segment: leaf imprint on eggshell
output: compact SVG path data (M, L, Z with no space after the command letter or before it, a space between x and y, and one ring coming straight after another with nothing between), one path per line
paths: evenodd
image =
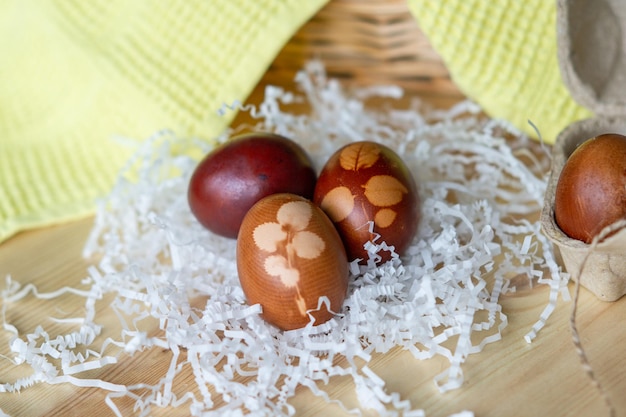
M278 248L278 244L287 238L286 232L282 230L282 226L277 223L264 223L256 227L253 232L253 239L257 247L262 250L269 252L275 252Z
M342 150L339 157L340 165L343 169L356 171L360 169L368 168L375 164L378 159L379 159L380 149L376 144L370 143L354 143L356 144L349 145Z
M300 313L302 316L306 316L306 312L307 310L306 306L306 302L302 295L298 293L296 297L296 304Z
M392 176L386 175L377 175L371 177L365 185L363 186L365 190L364 193L367 199L374 205L380 207L385 207L392 206L401 202L404 196L408 191L406 187L398 180Z
M300 278L300 274L298 269L289 267L287 259L283 256L279 255L273 255L267 257L264 263L264 268L268 275L279 277L282 283L289 288L295 287L298 285Z
M292 201L283 204L277 211L277 219L281 226L288 226L297 231L303 230L307 227L312 216L312 208L307 202L301 201Z
M334 188L327 193L322 200L320 205L333 222L339 222L347 218L354 208L354 197L350 189L344 186Z
M253 232L253 240L259 249L272 253L278 253L267 257L264 262L265 272L269 275L279 277L282 283L288 287L297 286L300 278L299 269L292 267L297 264L292 255L306 259L314 259L320 256L324 250L326 245L324 240L320 236L313 232L305 230L314 214L309 203L301 201L294 201L282 204L276 215L278 223L268 222L257 226Z
M385 228L390 226L394 221L396 217L397 213L392 209L386 208L382 208L384 209L379 210L375 215L374 221L377 226L381 228Z
M315 233L308 231L299 231L294 235L290 244L293 246L298 257L306 259L315 259L321 255L325 248L325 241Z

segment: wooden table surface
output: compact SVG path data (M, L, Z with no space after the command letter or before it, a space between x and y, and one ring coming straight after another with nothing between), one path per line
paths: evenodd
M462 410L472 410L477 417L528 416L597 416L608 415L606 407L583 371L572 343L568 322L572 303L561 302L545 327L533 343L527 344L523 338L540 315L548 298L547 288L536 287L500 298L509 322L501 341L489 345L480 353L470 356L464 365L465 383L460 389L440 394L432 379L448 365L446 360L437 358L421 361L402 351L374 356L370 367L387 382L387 388L411 400L414 406L423 408L427 416L446 416ZM0 245L0 271L4 276L8 273L24 284L33 283L43 292L52 291L64 285L77 286L86 273L89 262L81 258L81 251L92 224L91 217L62 225L21 233ZM579 303L579 328L584 345L597 377L609 392L619 415L626 415L626 329L623 321L626 316L626 297L615 303L602 302L586 291L582 291ZM12 416L113 416L112 411L104 403L104 392L93 388L78 388L69 384L52 385L38 384L17 394L0 394L0 409ZM150 381L151 372L157 369L162 372L169 362L169 353L161 350L152 350L90 373L92 377L122 384ZM67 312L80 311L84 304L80 297L62 297L63 304L55 306L32 297L19 301L20 309L10 308L6 318L23 332L33 330L42 317L46 317L57 308ZM303 388L291 402L297 409L297 416L346 415L336 405L328 405ZM346 381L332 378L329 388L333 396L354 405L353 386ZM111 334L117 320L112 311L99 311L99 319L105 326L103 334ZM21 376L8 361L0 360L0 374L5 382ZM115 401L125 416L137 415L130 401ZM7 355L9 332L1 332L0 337L0 354ZM180 415L172 410L155 408L153 415ZM193 376L187 374L179 382L183 384Z
M523 337L538 319L548 300L548 289L540 286L521 290L513 295L502 295L501 304L510 324L504 329L501 341L489 345L479 354L471 355L463 366L466 381L460 389L440 394L432 380L449 364L443 357L419 361L406 352L397 350L384 355L375 355L370 365L386 382L388 390L399 393L416 407L423 408L427 416L445 416L465 410L472 410L477 417L530 416L608 416L608 409L582 369L573 344L568 322L572 304L561 301L534 343L527 344ZM81 252L94 218L86 218L64 224L21 233L0 244L0 275L4 278L8 274L23 284L32 283L42 292L53 291L63 286L77 286L85 276L89 261L81 258ZM584 289L579 300L578 324L581 338L597 377L609 393L618 415L626 415L626 297L614 303L601 302ZM104 403L105 392L92 388L80 388L67 383L55 385L38 384L13 394L0 394L0 410L12 416L112 416L112 412ZM169 363L171 352L154 349L131 357L122 357L120 363L89 372L87 376L121 384L149 381L156 368L161 373ZM57 301L43 301L30 296L19 302L19 309L9 305L6 319L24 333L31 331L55 309L80 314L84 301L81 297L64 296ZM291 402L296 407L298 416L346 415L338 406L328 404L302 388ZM411 93L438 106L447 106L463 98L459 92L452 92L446 83L440 95L436 89L416 90ZM354 388L348 380L331 379L329 389L333 397L355 407ZM114 335L118 318L104 305L99 308L99 319L104 325L103 336ZM8 361L0 358L0 380L12 381L24 375ZM281 83L281 78L269 71L250 98L257 101L265 83ZM115 400L124 416L138 415L130 400ZM9 355L8 343L10 332L0 330L0 355ZM154 407L152 415L186 415L187 410L158 409ZM193 375L189 372L176 381L181 384L192 383Z
M460 389L443 394L439 393L432 379L448 365L444 359L416 360L406 352L398 351L374 356L370 367L386 381L389 390L398 392L415 406L423 408L427 416L446 416L465 409L473 411L477 417L536 416L600 416L608 414L603 402L583 371L573 346L568 325L571 303L560 302L554 314L532 344L527 344L523 338L537 319L546 303L548 292L546 288L537 287L502 297L501 303L509 321L502 340L486 347L483 352L470 356L464 366L465 382ZM65 285L76 286L85 275L88 261L81 259L81 250L91 226L92 219L88 218L66 224L22 233L0 245L0 263L3 276L8 273L23 283L33 283L43 292L55 290ZM626 342L626 297L615 303L603 303L586 291L582 291L579 303L579 327L585 348L598 378L610 394L619 415L626 415L626 361L624 357ZM114 415L104 404L104 392L93 388L78 388L69 384L54 385L40 384L23 390L20 394L0 394L0 409L12 416L74 415L109 416ZM169 352L151 350L146 354L124 359L118 364L93 372L91 376L121 384L149 380L152 371L157 367L161 372L169 362ZM43 318L54 314L55 307L65 311L80 310L84 301L78 297L62 297L62 306L30 298L20 301L20 309L10 309L7 319L22 331L32 330ZM297 416L329 415L346 415L336 406L326 404L303 388L291 402L297 409ZM353 387L346 381L331 379L329 390L348 404L354 404ZM2 380L11 380L20 376L7 361L0 361ZM105 325L104 333L108 334L107 323L116 329L114 313L99 312L99 318ZM130 402L116 401L125 416L137 415ZM3 332L0 338L1 354L7 354L8 332ZM154 415L178 415L171 410L155 410Z

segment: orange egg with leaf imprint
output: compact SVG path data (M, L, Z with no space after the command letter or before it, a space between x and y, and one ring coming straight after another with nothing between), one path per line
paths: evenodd
M327 321L340 311L348 289L348 263L345 249L337 231L325 213L311 201L293 194L283 193L268 196L253 205L244 218L237 239L237 266L240 282L248 303L262 305L262 317L268 322L283 330L291 330L303 327L314 319L313 325L318 325Z
M367 262L368 255L365 244L380 234L380 239L373 243L385 242L394 247L395 253L402 254L410 244L415 236L420 218L420 200L415 181L412 174L400 156L387 146L372 141L361 141L346 145L331 156L319 174L314 193L314 201L326 212L337 228L346 248L350 261L359 258ZM390 259L390 252L379 252L383 262Z

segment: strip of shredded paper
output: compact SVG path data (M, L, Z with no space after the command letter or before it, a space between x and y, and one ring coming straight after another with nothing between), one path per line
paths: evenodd
M442 393L463 385L463 364L468 356L501 339L507 319L498 301L503 293L514 290L509 279L525 275L530 282L547 284L552 289L544 311L525 339L530 342L548 319L559 296L568 299L567 277L556 264L550 243L541 235L539 221L523 220L540 211L546 186L547 164L529 155L530 140L505 122L485 118L477 105L466 101L446 111L429 109L417 102L401 108L388 107L369 109L364 103L369 100L401 98L403 91L395 87L359 88L347 92L337 81L327 79L321 63L312 62L296 77L296 93L269 86L261 106L241 108L259 122L254 129L278 133L297 140L311 155L319 168L336 149L351 141L372 140L386 144L400 154L416 177L423 206L419 233L405 255L382 264L376 262L379 250L392 250L381 241L371 242L369 266L351 265L351 285L341 313L323 325L283 333L263 322L259 305L248 305L238 282L235 258L235 241L212 235L195 221L186 202L187 183L200 157L212 149L207 142L177 138L172 132L161 132L143 143L121 173L112 193L101 203L83 255L98 259L81 284L82 290L66 288L45 295L8 277L1 308L19 308L19 300L30 295L45 299L70 295L85 297L85 317L57 319L54 326L65 325L72 331L52 337L43 324L30 334L22 334L3 317L4 330L11 333L11 361L32 367L32 376L0 384L0 392L13 392L40 382L96 387L109 392L105 403L120 416L115 400L123 396L134 400L141 415L148 415L152 407L187 407L191 416L294 415L296 411L289 401L298 386L308 387L313 393L355 415L372 408L379 415L423 416L424 412L396 393L388 392L384 381L367 365L372 357L398 347L410 351L417 361L442 355L450 364L434 381ZM171 350L171 363L154 384L121 385L75 376L82 371L117 365L121 357L152 349ZM325 391L325 383L335 376L351 377L360 406L351 409ZM98 337L102 332L95 303L108 296L123 329L117 338ZM303 115L284 110L293 102L307 102L313 111ZM178 387L175 377L189 367L195 378ZM143 324L157 322L161 331L149 332ZM225 141L231 131L216 140Z

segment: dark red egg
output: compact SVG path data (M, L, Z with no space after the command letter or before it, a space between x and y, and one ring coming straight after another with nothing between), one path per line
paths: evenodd
M361 141L344 146L331 156L321 171L315 188L314 199L333 221L341 236L350 260L358 258L366 262L369 254L363 246L380 234L379 243L384 242L393 247L396 253L402 254L411 243L416 233L421 214L420 201L415 180L403 160L392 150L386 146L371 141ZM390 258L389 252L381 252L383 262ZM373 230L368 226L373 222Z
M566 162L560 174L555 191L554 212L556 223L563 232L570 237L590 244L594 237L601 232L603 228L621 219L626 218L626 136L618 134L603 134L585 141L574 150Z
M291 193L311 199L316 181L316 174L311 159L303 148L294 141L279 135L267 133L252 133L239 136L216 148L199 163L190 180L188 191L188 200L191 211L201 224L216 234L236 239L242 221L248 210L263 197L278 193Z

